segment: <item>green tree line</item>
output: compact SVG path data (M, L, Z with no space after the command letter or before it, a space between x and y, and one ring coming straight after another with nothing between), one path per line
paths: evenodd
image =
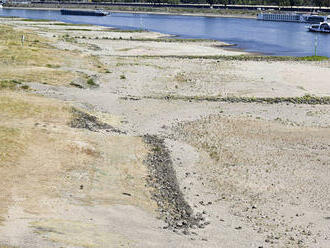
M124 3L122 2L131 3L157 3L178 4L207 4L212 5L216 4L229 5L263 5L286 6L307 6L326 7L330 7L330 0L94 0L92 1L105 2L112 2L114 3L119 2Z

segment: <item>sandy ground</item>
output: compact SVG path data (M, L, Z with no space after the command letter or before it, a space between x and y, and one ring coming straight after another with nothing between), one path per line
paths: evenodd
M108 71L93 73L99 88L90 89L42 84L36 82L28 84L38 93L98 113L106 114L114 126L127 134L118 136L99 134L94 137L86 131L90 144L97 144L99 150L110 161L121 159L119 163L110 164L102 159L92 166L102 175L106 175L88 186L89 193L82 197L88 199L88 205L81 202L67 203L67 196L52 202L44 191L31 194L28 187L24 190L17 184L13 184L17 198L8 203L8 214L1 216L4 220L0 229L0 244L23 247L110 247L149 247L319 247L326 248L330 246L330 135L330 105L238 103L155 99L166 95L189 96L206 96L299 97L308 94L314 96L330 96L330 62L299 62L289 61L277 62L190 58L173 58L172 55L239 55L245 52L224 50L221 42L162 42L141 40L161 38L161 34L145 32L113 32L90 26L59 26L28 22L10 22L15 25L31 28L45 37L55 37L59 39L54 45L59 48L77 51L98 57ZM189 229L185 236L178 228L162 229L165 225L164 218L157 219L156 202L147 195L127 200L120 194L125 190L136 190L143 195L143 182L138 184L141 188L112 181L110 168L115 168L112 173L122 173L125 182L130 179L124 175L146 175L147 171L143 162L149 149L139 137L148 134L164 139L183 196L195 213L200 213L203 219L202 224ZM32 199L39 199L32 204L21 200L25 192ZM62 194L66 194L74 184L70 183L61 186ZM138 165L136 171L129 171L132 161ZM23 161L27 175L32 165ZM52 211L44 211L44 204L52 206ZM31 162L36 149L31 145ZM66 34L74 39L63 39ZM63 30L67 28L88 30ZM134 156L136 148L139 156Z

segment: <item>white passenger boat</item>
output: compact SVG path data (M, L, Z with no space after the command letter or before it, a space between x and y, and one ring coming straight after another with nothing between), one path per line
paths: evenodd
M325 16L297 13L294 12L290 13L259 13L257 16L257 20L271 21L290 22L310 23L315 23L326 22L328 18Z
M317 32L328 33L330 34L330 23L326 22L322 22L319 24L313 24L308 27L309 31L313 32Z

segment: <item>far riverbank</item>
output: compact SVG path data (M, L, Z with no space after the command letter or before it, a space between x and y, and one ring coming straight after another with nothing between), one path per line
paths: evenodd
M146 14L169 15L195 16L200 17L214 17L235 18L239 18L256 19L257 11L251 10L240 10L218 9L194 9L172 8L163 8L141 7L128 7L101 5L87 5L67 4L63 5L53 4L30 4L26 5L17 4L10 6L3 7L9 9L24 9L47 10L58 10L63 8L74 9L104 9L114 13L127 13Z
M122 12L112 11L112 14L104 17L94 17L90 16L86 17L61 15L60 11L54 8L48 9L27 8L23 9L15 8L5 8L0 11L0 16L15 16L28 19L51 20L77 24L89 24L127 30L146 30L166 34L166 36L173 36L183 39L215 40L224 42L228 44L237 44L236 48L245 50L245 52L279 56L294 56L299 57L315 55L315 33L308 32L304 24L299 23L279 22L265 22L250 18L225 18L219 17L215 18L177 14L164 14L148 13ZM330 57L330 47L327 46L330 36L318 36L317 55Z

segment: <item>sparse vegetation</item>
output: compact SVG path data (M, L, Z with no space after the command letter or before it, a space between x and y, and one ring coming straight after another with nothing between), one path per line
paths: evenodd
M41 37L30 31L15 30L11 27L6 25L0 25L0 44L3 48L0 55L0 77L3 81L7 81L6 87L9 87L8 81L29 82L37 82L55 85L64 84L68 84L76 78L84 76L82 73L78 73L74 71L61 69L61 67L70 67L74 64L79 64L80 68L85 69L90 69L103 70L103 65L99 62L97 57L93 56L83 56L77 52L65 51L55 48L48 44L50 42L45 38ZM22 34L25 36L24 46L22 46L21 41ZM1 82L2 87L6 86L4 82ZM70 38L70 36L66 34L65 38Z
M22 84L21 89L28 90L29 88L29 86L27 85L23 85Z
M113 32L126 33L137 33L148 32L147 30L141 29L109 29L105 31Z
M95 31L91 29L76 28L68 28L63 30L70 31Z
M328 88L324 82L329 75L329 61L317 62L326 58L289 58L265 56L185 56L191 54L222 54L221 50L211 49L209 44L185 44L185 49L175 49L176 56L133 56L144 52L127 52L128 56L122 56L112 52L127 47L126 42L113 42L85 40L76 45L64 43L62 39L81 38L80 28L63 36L63 28L49 29L30 23L14 23L13 28L6 25L12 36L0 35L0 46L5 52L0 54L0 157L1 179L0 224L5 223L5 228L23 224L10 241L17 245L17 237L25 236L32 242L44 241L54 246L114 247L145 244L137 226L141 226L145 238L150 232L157 237L152 218L157 214L167 225L162 228L171 230L160 240L171 241L174 245L197 238L196 244L216 245L222 242L232 244L237 237L240 244L254 243L258 246L270 244L281 246L302 240L305 244L324 241L324 220L310 226L314 215L306 214L312 207L322 215L328 204L324 197L329 190L327 159L330 96L323 97ZM159 49L165 48L160 54L173 54L173 48L183 44L141 44L141 50L147 50L147 54L159 54ZM215 235L206 228L202 238L198 234L198 229L210 224L224 235ZM103 90L83 90L96 87L102 81L112 83ZM105 224L114 220L119 237L111 235L113 227ZM23 28L31 25L34 29L49 33L44 36ZM25 46L21 46L19 40L21 33L27 33ZM81 89L64 89L55 85L70 85ZM129 224L135 215L144 222ZM39 85L27 82L51 84L56 86ZM291 60L302 62L267 62ZM37 90L28 91L28 84ZM44 92L46 96L37 96L38 92ZM315 95L298 96L308 92ZM172 231L187 235L175 235ZM329 104L312 106L306 104ZM266 97L244 97L253 95ZM93 40L95 33L89 33ZM149 34L144 37L158 37ZM223 224L227 227L221 232Z
M146 96L145 98L157 99L172 100L196 101L200 101L223 102L231 102L236 103L234 102L253 103L263 103L274 104L281 103L286 102L284 103L303 104L330 104L330 97L326 96L322 97L318 96L305 95L301 97L238 97L234 96L230 97L212 96L189 96L169 95L164 96Z
M140 56L136 56L134 57L151 58L166 58L199 59L211 59L215 60L236 61L322 61L329 60L330 58L323 56L312 56L304 57L282 56L272 56L256 55L258 56L252 55L236 55L232 56L222 55L201 56L189 55L142 55Z
M21 84L21 82L14 80L3 80L1 81L0 82L0 89L13 89L17 88L17 86Z
M60 65L57 65L47 64L46 67L51 68L60 68Z
M19 142L20 130L16 128L12 128L4 126L0 126L0 164L1 164L0 168L5 165L8 165L8 163L12 164L19 153L21 153L24 148L24 144L23 146L21 142Z
M305 61L318 61L329 60L329 58L325 56L307 56L303 57L298 57L298 60Z
M22 19L18 19L21 21L30 22L52 22L52 20L44 19L33 19L26 18Z
M93 78L89 78L86 83L90 86L96 87L100 85L96 84Z
M180 83L186 83L190 81L191 81L186 73L182 72L180 72L176 74L174 78L175 80L176 81Z
M70 85L81 89L84 88L83 86L79 84L74 82L70 82Z

